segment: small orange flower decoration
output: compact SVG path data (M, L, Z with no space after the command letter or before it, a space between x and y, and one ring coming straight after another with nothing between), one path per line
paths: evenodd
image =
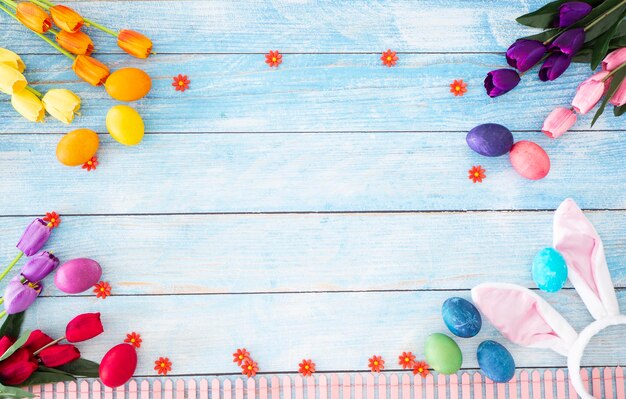
M388 50L382 53L381 59L384 65L391 67L395 65L398 59L396 52L392 51L389 48Z
M248 377L254 377L257 373L259 371L258 364L250 359L246 359L241 367L242 369L242 374L246 375Z
M402 367L403 369L407 369L412 368L415 362L415 355L412 354L412 352L403 352L399 357L399 363Z
M282 53L281 55L279 51L269 51L269 53L265 55L266 59L266 63L271 67L278 67L282 62Z
M135 333L137 332L133 332L129 334L127 334L127 338L123 342L128 343L137 348L140 348L142 341L140 334Z
M315 366L316 368L315 363L313 363L311 359L303 359L301 363L299 363L299 373L303 376L310 376L316 371Z
M45 217L42 219L47 222L48 222L47 227L51 228L52 229L58 227L61 221L61 219L57 213L55 212L47 212Z
M86 169L87 171L96 170L99 163L98 164L98 160L97 156L95 156L93 157L82 165L82 169Z
M454 80L450 85L450 92L455 96L463 96L467 91L467 83L465 83L462 79L460 80Z
M166 375L172 368L172 362L166 357L159 357L159 359L155 361L155 365L154 370L156 370L159 375L161 374Z
M379 372L384 369L384 363L385 363L381 356L377 356L375 355L369 359L369 363L368 367L370 368L372 372Z
M239 367L240 366L247 360L251 360L250 355L250 353L244 348L240 349L236 349L238 350L233 354L233 362L237 363Z
M430 373L429 369L429 366L426 362L422 361L418 362L416 362L413 367L413 374L416 375L422 375L420 376L425 377Z
M173 77L174 82L172 84L176 91L180 91L183 92L189 88L190 81L186 75L179 74L178 76Z
M486 177L485 172L487 171L484 169L479 165L477 166L473 166L469 171L469 179L473 181L473 183L480 182L482 182Z
M105 298L111 295L111 287L109 283L107 282L101 281L95 285L93 291L96 295L97 298L107 299Z

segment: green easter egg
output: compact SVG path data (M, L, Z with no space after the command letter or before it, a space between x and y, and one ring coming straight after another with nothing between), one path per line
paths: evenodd
M436 371L443 374L454 374L461 368L462 362L462 353L455 341L446 335L441 333L434 333L429 336L425 342L424 351L426 362Z

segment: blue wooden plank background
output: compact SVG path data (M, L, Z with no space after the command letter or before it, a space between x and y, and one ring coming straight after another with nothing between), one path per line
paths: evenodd
M568 104L579 82L591 72L586 65L575 65L557 82L541 83L529 74L512 94L489 100L481 85L486 72L504 64L502 53L512 40L531 31L516 24L514 18L545 3L541 0L471 1L455 0L389 1L68 1L87 16L111 26L136 28L154 38L156 55L143 62L122 54L112 39L92 30L99 57L114 69L137 65L153 77L153 91L134 105L145 119L147 134L140 147L122 147L106 134L103 117L113 102L104 91L77 81L67 61L14 21L0 15L0 45L24 55L28 79L40 90L66 86L83 97L83 109L71 128L88 127L101 133L100 168L92 173L60 166L54 157L56 143L68 127L49 118L45 124L31 124L17 116L5 95L0 102L0 255L9 260L21 230L31 217L53 209L66 216L50 243L63 260L84 256L99 260L115 294L103 302L89 294L65 296L50 284L28 317L28 323L60 336L68 319L83 311L102 311L107 333L80 347L86 357L99 360L107 347L122 340L127 332L138 331L143 337L138 375L154 377L153 362L158 356L170 356L175 376L237 373L229 355L239 346L252 350L263 372L296 372L298 360L311 357L322 371L366 370L368 356L381 353L394 370L398 353L409 349L421 357L426 335L445 330L439 310L443 300L456 294L468 298L471 286L493 279L533 287L528 267L535 252L551 243L551 212L566 196L574 197L587 212L605 241L607 257L621 304L626 308L626 168L623 120L606 115L591 129L589 116L581 118L574 131L554 141L540 133L541 122L554 106ZM509 125L516 137L541 143L552 159L552 170L545 180L532 183L517 176L506 159L485 159L471 152L464 143L465 131L484 121ZM477 368L474 352L482 339L497 339L513 351L518 367L564 367L565 359L551 353L525 349L508 344L488 325L477 338L459 341L465 357L464 368ZM582 362L587 366L624 365L623 332L613 328L594 340ZM577 329L592 320L569 285L563 292L546 296ZM272 48L284 52L284 62L277 70L266 67L263 54ZM190 75L191 88L183 94L171 89L171 77L179 73ZM398 51L400 60L395 68L382 67L379 56L387 47ZM483 184L471 184L466 171L476 163L488 169ZM449 93L449 82L461 78L469 83L467 95L457 99Z

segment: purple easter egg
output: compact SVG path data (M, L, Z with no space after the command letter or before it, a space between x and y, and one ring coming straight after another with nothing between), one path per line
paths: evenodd
M73 294L84 292L99 282L102 272L101 266L94 260L86 258L78 258L68 261L59 267L55 275L54 282L58 289L66 293Z
M513 147L513 136L510 130L500 124L488 123L486 124L478 125L469 131L466 137L466 142L471 149L481 155L491 157L496 157L506 154Z

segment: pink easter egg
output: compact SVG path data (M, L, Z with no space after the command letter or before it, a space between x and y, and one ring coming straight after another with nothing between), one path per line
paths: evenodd
M58 289L66 293L73 294L84 292L90 288L98 282L101 276L102 272L101 266L94 260L85 258L78 258L68 261L59 267L55 275L54 282Z
M550 160L547 154L540 146L533 142L529 141L519 141L512 146L509 156L512 166L520 175L528 179L537 180L544 178L548 173L550 169Z

